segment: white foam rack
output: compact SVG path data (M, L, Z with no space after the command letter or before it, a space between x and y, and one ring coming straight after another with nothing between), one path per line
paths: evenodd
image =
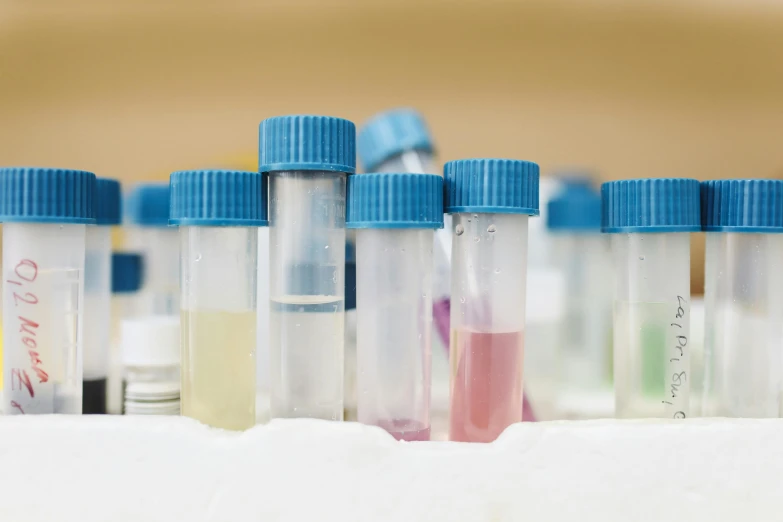
M493 444L431 443L398 443L377 427L309 420L281 420L240 433L219 431L182 417L115 417L17 416L0 418L0 520L101 522L242 521L538 521L750 521L779 520L783 490L783 420L594 421L529 423L512 426Z

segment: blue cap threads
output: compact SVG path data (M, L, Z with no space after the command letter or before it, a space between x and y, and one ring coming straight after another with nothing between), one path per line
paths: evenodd
M114 179L106 178L97 178L96 183L95 205L96 213L96 225L119 225L122 220L122 208L121 187L120 182Z
M96 189L96 176L89 172L74 170L51 168L19 167L0 168L0 222L34 222L45 223L90 224L95 223L95 212L94 197Z
M359 132L357 136L358 153L365 171L371 171L393 157L409 150L414 150L432 153L434 149L433 141L424 119L418 111L408 108L399 108L380 113L369 120Z
M267 216L267 175L251 172L224 170L192 170L172 173L170 177L171 200L170 205L170 224L184 226L226 226L251 227L268 225Z
M705 231L714 232L758 232L779 233L783 232L783 181L777 180L745 179L741 180L716 180L701 183L701 196L702 226Z
M143 258L141 254L126 252L113 252L111 262L112 277L111 282L111 293L131 293L139 291L142 285L144 268L143 263Z
M444 167L445 189L444 205L446 213L478 212L483 213L509 213L535 215L539 215L539 166L535 163L520 160L498 159L465 159L446 163Z
M443 228L443 179L439 175L417 174L372 173L353 176L348 180L347 228Z
M126 199L126 215L129 222L135 225L146 227L164 227L169 225L169 183L149 183L137 185L132 191Z
M355 125L347 120L333 117L306 115L294 115L270 118L262 121L259 127L259 172L303 170L308 171L324 171L339 172L351 174L355 173L356 157L356 134Z
M602 231L606 233L621 233L692 232L701 230L700 212L699 182L693 179L675 178L653 178L609 182L602 185Z
M549 201L547 209L547 226L551 231L566 232L600 232L601 226L601 196L588 185L575 184L566 186L556 197Z

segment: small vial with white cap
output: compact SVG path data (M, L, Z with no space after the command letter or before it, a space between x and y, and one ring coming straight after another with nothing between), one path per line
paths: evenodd
M107 393L107 408L109 414L121 414L123 409L123 390L121 336L120 326L122 321L136 316L138 307L136 296L141 287L143 279L143 258L139 253L116 251L111 253L111 312L109 374Z
M120 327L123 374L123 413L129 415L180 415L180 359L179 342L180 334L179 321L176 316L160 315L122 319Z
M232 430L245 430L256 424L256 330L257 326L256 293L258 227L267 225L266 206L267 201L266 176L258 173L228 170L190 170L171 174L171 222L179 227L181 243L181 347L182 359L181 404L182 414L214 427Z
M140 296L140 313L144 315L170 315L177 316L179 312L179 242L177 228L169 225L169 203L170 199L168 183L143 183L135 186L126 199L125 249L138 252L144 256L146 270L144 283Z
M85 312L83 371L83 414L105 414L107 410L107 387L108 383L111 335L111 283L112 279L111 252L111 227L121 223L121 187L117 180L105 178L97 178L95 199L96 223L87 227L86 241L84 305Z
M412 441L430 440L430 396L431 374L433 232L443 226L443 179L438 175L380 173L353 176L349 179L348 227L356 230L357 282L357 365L358 419L361 423L381 426L399 440Z
M345 219L346 185L348 175L355 173L355 125L349 121L332 117L300 115L270 118L260 123L259 171L269 174L270 279L270 328L271 416L316 418L342 421L344 413L344 282L346 238Z
M691 416L690 405L690 233L700 231L699 182L692 179L674 178L613 181L602 185L602 231L610 234L614 276L614 299L613 303L615 414L617 418L685 418Z
M92 173L67 169L18 167L0 169L0 219L3 223L4 402L3 411L7 414L80 414L82 410L82 372L85 263L85 241L87 225L95 222L94 198L96 178Z
M445 189L445 211L452 214L453 224L451 305L451 385L450 440L466 442L492 442L510 425L523 419L523 375L528 217L538 215L539 166L532 162L503 159L467 159L447 163L444 167Z
M771 418L783 416L783 288L783 272L780 268L783 257L783 180L738 179L701 182L702 225L706 235L705 270L705 321L704 386L701 403L703 416Z

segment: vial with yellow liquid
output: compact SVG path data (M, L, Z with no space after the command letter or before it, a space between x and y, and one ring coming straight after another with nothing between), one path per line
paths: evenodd
M181 274L181 413L214 427L232 430L244 430L255 425L256 371L256 287L258 227L267 225L267 193L263 175L257 173L220 170L199 170L174 172L170 177L171 199L170 213L171 224L179 225Z

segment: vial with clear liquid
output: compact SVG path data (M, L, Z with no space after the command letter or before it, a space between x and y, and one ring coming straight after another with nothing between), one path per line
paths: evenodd
M347 176L355 172L355 128L352 122L338 118L317 116L284 116L264 120L260 125L259 170L269 175L270 279L270 331L271 417L303 417L342 421L344 413L344 333L345 211Z
M779 269L783 255L783 181L754 179L706 181L701 184L703 228L706 233L705 272L705 330L704 376L700 402L703 416L762 418L775 418L783 416L783 353L780 348L783 337L783 272Z

